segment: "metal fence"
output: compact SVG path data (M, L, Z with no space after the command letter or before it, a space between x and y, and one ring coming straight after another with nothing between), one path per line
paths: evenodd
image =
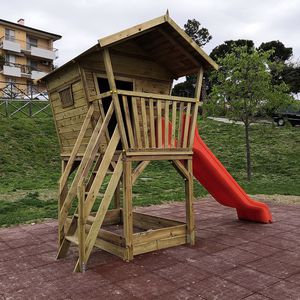
M48 95L45 87L38 85L28 84L24 84L12 82L0 82L1 87L0 90L0 116L5 117L11 117L15 116L24 115L28 117L33 117L42 114L50 115L50 107Z

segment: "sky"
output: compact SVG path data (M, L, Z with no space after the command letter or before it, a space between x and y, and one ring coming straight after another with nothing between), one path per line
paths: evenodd
M188 19L195 19L208 29L213 38L208 44L204 46L204 50L209 54L213 48L227 40L244 39L252 39L257 47L263 42L274 40L279 40L284 43L286 47L292 47L294 52L293 61L300 61L300 0L253 0L249 1L241 0L128 0L53 0L49 1L41 0L11 0L1 2L0 18L14 22L21 18L25 18L25 25L62 35L62 39L55 43L55 48L59 48L59 57L55 64L59 66L76 56L96 43L98 39L164 14L168 8L171 18L182 28Z

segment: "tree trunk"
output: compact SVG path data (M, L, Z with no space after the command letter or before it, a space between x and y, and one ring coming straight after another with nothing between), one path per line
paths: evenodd
M202 117L205 118L206 116L206 112L207 114L206 110L205 105L207 101L206 84L206 80L207 79L203 78L201 92L200 101L201 99L203 104L202 107Z
M252 172L251 161L250 146L250 142L249 135L250 125L248 120L246 120L244 124L245 124L245 136L246 154L247 172L247 180L250 181L251 179Z

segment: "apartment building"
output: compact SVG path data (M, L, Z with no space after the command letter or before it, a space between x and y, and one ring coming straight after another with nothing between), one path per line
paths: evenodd
M0 19L0 96L7 95L14 89L15 94L20 96L22 99L22 91L26 94L30 93L31 87L34 81L40 78L53 70L54 62L57 57L57 50L53 46L54 42L62 37L56 34L25 26L24 19L21 19L16 23Z

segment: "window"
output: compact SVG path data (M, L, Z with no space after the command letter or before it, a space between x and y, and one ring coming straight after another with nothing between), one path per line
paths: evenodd
M37 70L38 68L38 62L33 60L30 60L29 65L32 70Z
M14 43L15 39L15 30L10 29L6 28L5 31L5 40L13 41Z
M74 105L74 100L73 98L71 86L59 91L59 95L61 100L62 106L64 108L69 107Z
M10 66L15 66L16 62L16 56L10 54L6 54L5 58L6 62L7 65Z
M26 40L27 46L27 50L30 50L32 46L33 47L37 47L38 42L37 38L31 37L32 36L27 36Z

